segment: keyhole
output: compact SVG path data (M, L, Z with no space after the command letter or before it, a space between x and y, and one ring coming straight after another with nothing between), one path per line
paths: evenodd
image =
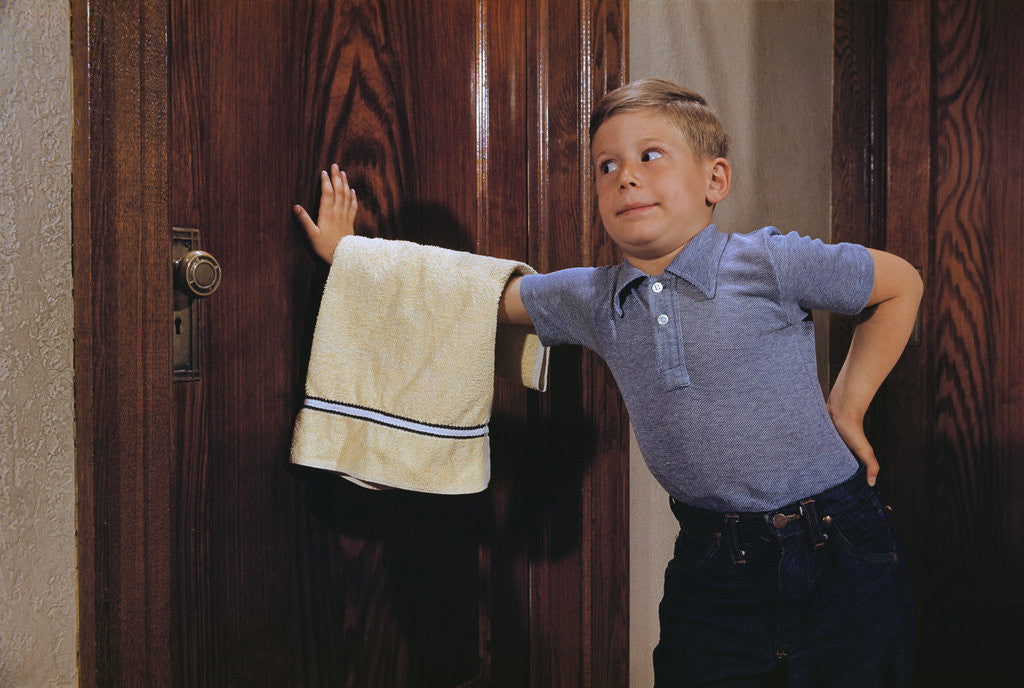
M175 334L179 336L181 335L181 329L182 321L181 317L175 317Z

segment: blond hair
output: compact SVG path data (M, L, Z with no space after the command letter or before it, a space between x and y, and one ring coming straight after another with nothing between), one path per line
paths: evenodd
M632 82L607 93L596 105L591 115L589 129L589 136L591 144L598 128L615 114L640 110L653 110L661 114L679 129L698 157L704 159L726 157L728 150L728 138L719 120L704 98L696 93L663 79L646 78Z

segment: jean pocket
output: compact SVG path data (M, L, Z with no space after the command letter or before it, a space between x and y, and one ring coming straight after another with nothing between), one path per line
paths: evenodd
M854 510L832 518L830 526L831 538L836 545L856 558L873 563L889 563L898 561L898 546L890 518L876 499L864 503Z
M676 537L671 565L684 570L696 569L705 566L712 560L719 550L721 538L720 534L710 538L702 538L690 535L682 531Z

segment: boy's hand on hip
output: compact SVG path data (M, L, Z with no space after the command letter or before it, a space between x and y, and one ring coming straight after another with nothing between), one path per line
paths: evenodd
M874 268L874 285L861 320L854 330L849 352L829 395L827 403L828 412L840 435L852 452L867 468L867 483L874 486L879 467L874 452L864 433L863 421L869 405L883 381L901 356L913 328L923 290L922 278L911 264L895 255L869 248Z
M876 458L874 451L865 434L862 420L846 418L835 412L830 408L830 413L835 426L841 437L856 457L865 464L868 484L874 487L879 469L879 464Z
M350 188L345 172L341 171L337 164L332 164L330 172L322 171L320 175L321 187L321 197L317 220L315 224L305 209L298 205L294 206L293 210L304 228L314 250L328 264L332 263L335 249L343 237L354 234L354 222L358 207L355 190Z

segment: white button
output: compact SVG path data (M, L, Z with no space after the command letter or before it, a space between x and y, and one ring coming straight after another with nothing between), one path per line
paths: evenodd
M656 293L660 293L663 289L663 284L659 282L655 282L652 286L652 290Z
M669 320L668 316L664 314L662 314L658 316L657 320L658 324L663 325L667 324Z

